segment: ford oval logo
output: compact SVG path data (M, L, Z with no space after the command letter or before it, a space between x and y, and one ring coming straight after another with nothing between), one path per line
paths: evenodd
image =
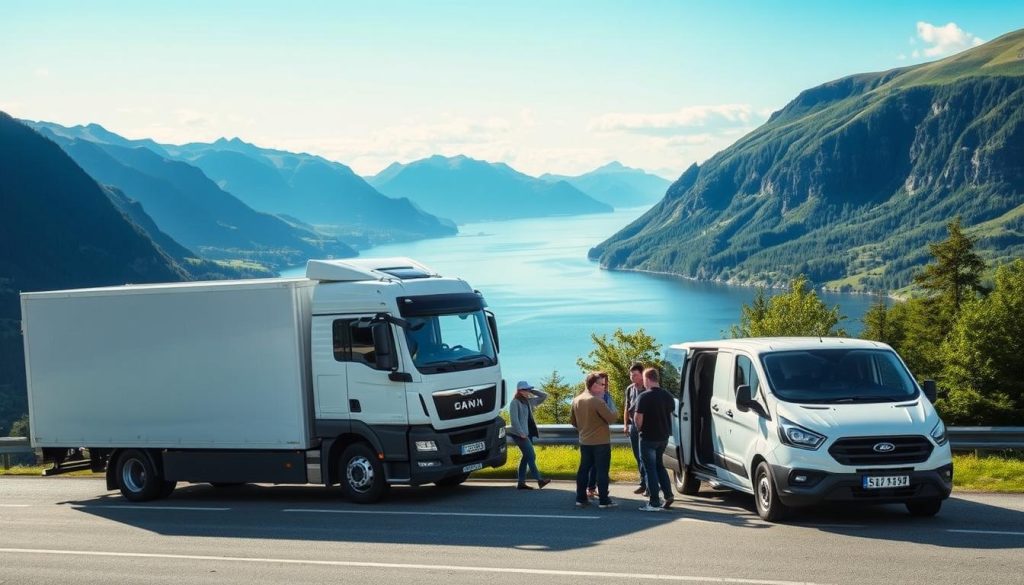
M887 442L881 442L874 445L873 448L874 451L880 453L888 453L894 451L896 447L894 444Z

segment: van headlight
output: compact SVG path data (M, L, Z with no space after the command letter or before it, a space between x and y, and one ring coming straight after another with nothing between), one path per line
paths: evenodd
M827 437L821 434L796 424L783 417L779 416L779 433L781 442L786 445L798 448L810 450L816 450L824 443Z
M930 435L938 446L945 445L948 441L946 429L942 420L940 419L933 429L931 430Z

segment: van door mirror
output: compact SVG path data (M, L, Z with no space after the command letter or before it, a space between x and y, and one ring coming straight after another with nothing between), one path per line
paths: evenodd
M376 322L371 326L373 338L375 357L375 362L378 369L389 371L397 369L397 362L389 324L386 322Z
M497 325L495 315L489 311L485 311L489 328L493 339L496 353L500 353L500 346L499 342Z
M935 403L937 399L937 388L935 380L924 380L922 384L922 389L925 396L930 402Z
M758 402L752 399L750 385L744 384L737 387L736 392L736 404L739 411L744 412L752 410L765 419L770 418L762 405Z

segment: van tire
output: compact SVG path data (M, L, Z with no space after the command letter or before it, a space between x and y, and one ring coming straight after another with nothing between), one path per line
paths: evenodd
M762 461L757 466L754 479L754 497L758 515L767 522L777 522L782 520L788 515L789 509L779 498L777 487L769 466L766 462Z
M673 468L673 481L675 489L679 494L693 496L698 494L701 486L701 482L690 469L689 466L684 465L682 472L677 471Z
M168 484L173 491L174 483L163 480L150 457L143 450L129 449L122 452L119 457L115 469L115 481L123 497L131 502L141 502L153 500L169 495Z
M437 487L455 487L462 484L469 478L470 474L465 473L453 476L450 476L434 482Z
M942 504L942 500L938 498L925 499L913 500L905 502L908 511L912 516L921 517L929 517L934 516L940 511Z
M341 489L349 500L361 504L373 503L381 499L388 488L382 463L378 460L377 455L366 443L354 443L345 448L338 462L338 470Z

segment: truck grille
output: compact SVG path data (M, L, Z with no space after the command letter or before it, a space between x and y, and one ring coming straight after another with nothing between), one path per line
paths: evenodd
M496 397L496 386L490 386L473 391L469 389L461 391L447 391L435 393L432 398L440 420L446 420L468 417L490 412L494 409Z
M897 436L895 437L853 437L839 439L829 448L829 452L835 460L841 464L852 466L905 464L910 463L919 463L927 460L933 449L932 443L923 436ZM875 450L877 446L886 443L893 445L891 450Z

